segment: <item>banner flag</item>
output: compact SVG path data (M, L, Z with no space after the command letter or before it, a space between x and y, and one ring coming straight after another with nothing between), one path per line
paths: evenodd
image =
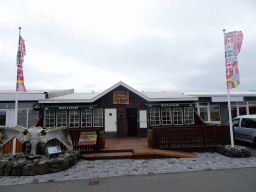
M241 49L243 37L243 35L241 31L235 31L233 32L225 33L225 50L226 70L226 75L227 85L227 89L237 88L240 82L239 72L238 68L237 57Z
M17 56L17 78L16 87L16 91L25 92L26 92L25 86L24 83L23 68L22 64L24 61L24 56L26 55L25 46L25 41L21 36L20 34L19 37L19 44Z

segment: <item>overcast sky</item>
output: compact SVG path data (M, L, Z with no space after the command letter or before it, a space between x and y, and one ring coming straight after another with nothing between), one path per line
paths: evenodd
M45 89L75 89L75 92L101 92L121 81L138 90L147 92L156 91L175 91L180 92L203 91L226 91L226 85L223 29L227 32L236 31L242 31L244 35L242 47L238 57L238 67L240 74L240 87L231 90L231 92L251 90L256 90L256 0L181 0L175 1L169 0L165 1L159 0L150 1L136 0L101 0L66 1L48 0L41 1L29 0L0 0L0 90L15 89L17 71L16 58L18 46L18 27L22 26L21 35L25 39L26 53L23 67L26 90Z

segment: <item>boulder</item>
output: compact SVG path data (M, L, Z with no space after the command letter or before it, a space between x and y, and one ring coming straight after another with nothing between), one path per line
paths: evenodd
M51 165L50 166L50 172L54 173L62 171L62 169L61 164L53 164Z
M50 169L49 171L50 167L50 163L47 161L43 160L43 161L38 162L40 163L35 164L35 170L36 174L42 175L45 174L49 173Z
M35 164L26 164L23 168L23 175L26 176L35 176L36 175L35 168Z
M4 176L11 176L13 167L13 163L9 162L5 165L4 172Z
M25 164L23 163L14 163L12 173L13 176L22 176L23 174L23 168Z

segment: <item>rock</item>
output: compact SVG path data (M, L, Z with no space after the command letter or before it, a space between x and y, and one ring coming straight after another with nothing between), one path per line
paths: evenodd
M6 164L4 163L0 163L0 176L4 176L4 169Z
M54 173L59 172L62 170L61 164L53 164L51 165L50 166L50 172Z
M74 162L74 166L79 160L77 156L73 156Z
M75 165L74 160L73 158L68 158L69 162L69 166L71 167Z
M40 162L40 159L39 158L35 159L32 161L36 163Z
M28 161L29 160L33 160L39 158L40 160L41 156L40 155L36 155L34 156L27 156Z
M60 159L54 158L55 159L50 159L49 161L50 165L56 164L60 164L61 163Z
M74 151L72 152L74 156L76 156L78 160L80 159L81 151Z
M69 161L68 159L63 159L65 160L61 162L62 171L69 169L70 166Z
M10 176L12 174L13 164L14 163L9 162L5 165L4 172L4 176Z
M23 175L26 176L35 176L36 175L35 168L35 164L28 164L24 166L23 169Z
M72 154L68 153L65 153L64 156L64 158L72 158L73 157Z
M13 167L12 174L14 176L22 176L23 174L23 168L25 164L23 163L15 163Z
M42 175L45 174L49 173L50 169L50 163L47 161L40 161L39 163L35 164L35 170L36 174Z

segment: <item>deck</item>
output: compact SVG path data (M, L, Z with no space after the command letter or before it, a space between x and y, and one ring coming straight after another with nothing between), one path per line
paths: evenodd
M108 159L140 159L161 158L195 158L199 156L189 152L170 151L170 150L159 149L149 148L148 146L147 139L145 138L127 137L129 138L107 139L105 141L105 148L101 150L98 151L100 152L88 153L83 153L80 157L87 160Z

